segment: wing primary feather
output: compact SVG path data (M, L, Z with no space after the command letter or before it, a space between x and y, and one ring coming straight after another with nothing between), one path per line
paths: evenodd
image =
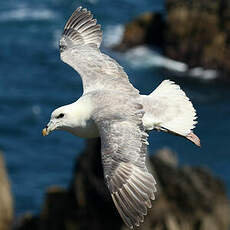
M152 184L154 184L155 186L156 182L153 176L149 173L147 173L141 170L138 170L138 174L142 176L143 177L147 177L150 182L151 180Z
M73 25L78 19L79 18L86 12L84 10L83 12L84 8L81 12L81 8L80 11L75 11L70 19L69 19L64 28L65 29L73 28Z
M155 200L155 196L153 191L150 198L152 199L150 200Z
M120 192L120 190L119 190L116 195L117 195L117 197L119 201L120 206L123 211L128 218L129 218L132 223L132 225L134 225L136 221L136 215L134 214L132 209L128 209L129 206L128 205L124 198Z
M89 15L87 9L83 8L85 9L83 9L75 15L76 16L72 18L72 20L69 25L69 28L74 28L77 24L78 22L82 20L82 19L88 15Z
M111 179L113 184L116 184L114 185L118 188L121 188L122 187L124 183L124 180L119 174L115 176Z
M124 199L125 199L131 210L135 210L134 211L136 215L136 217L140 222L143 218L143 215L140 209L133 200L127 193L126 195L126 191L124 188L120 190L120 192Z
M82 33L90 29L90 28L94 28L96 25L97 20L95 19L93 19L87 22L78 29L80 33Z
M155 190L154 186L155 188L155 184L153 183L150 182L152 181L149 182L148 178L143 179L145 178L142 176L141 178L140 174L136 173L133 175L135 175L135 179L139 181L144 187L144 190L147 191L153 191Z
M132 191L127 184L123 186L125 187L124 188L127 193L129 197L133 202L134 205L139 209L142 214L142 215L146 215L144 214L148 211L147 210L142 201L140 201L136 195Z
M147 199L145 202L146 206L150 209L152 206L150 199Z
M91 32L92 33L87 34L87 40L92 39L90 38L95 38L95 34L97 36L101 36L102 35L102 31L98 30L95 30ZM84 35L85 35L85 34L84 33Z
M131 184L131 190L132 188L134 192L135 191L138 196L139 194L139 198L143 201L145 202L148 198L148 195L144 192L142 191L138 185L135 180L130 179L129 182L130 186Z
M77 14L81 11L82 7L81 6L77 8L70 17L67 22L65 26L65 30L67 28L69 28L69 24L73 21L73 18L77 15L79 15Z
M113 201L117 209L125 224L131 229L133 229L133 226L131 220L128 218L120 207L119 201L117 199L116 193L112 194L111 194Z
M129 182L131 191L136 195L140 203L145 202L145 200L142 195L142 191L141 194L139 190L132 182ZM143 206L145 209L143 213L145 216L147 213L147 208L144 206Z
M151 189L148 187L141 181L136 177L135 180L133 180L136 186L138 186L142 191L150 196L152 195L152 189Z
M86 23L90 21L91 19L92 21L93 16L90 14L86 15L83 15L81 19L79 18L77 22L75 22L77 23L73 25L74 29L77 30Z
M66 36L71 40L73 45L84 45L91 44L95 43L97 47L99 47L101 43L102 39L102 35L101 26L96 24L97 23L96 19L93 19L93 16L90 11L87 11L87 9L78 8L72 15L67 22L64 28L63 36L60 42L64 43L63 46L71 46L71 43L67 42L65 36Z

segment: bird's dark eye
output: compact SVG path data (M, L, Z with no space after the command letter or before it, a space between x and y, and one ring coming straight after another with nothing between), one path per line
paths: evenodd
M63 118L64 117L64 113L61 113L55 118L60 119L58 118Z
M66 48L66 46L65 45L61 45L60 43L59 47L61 54Z

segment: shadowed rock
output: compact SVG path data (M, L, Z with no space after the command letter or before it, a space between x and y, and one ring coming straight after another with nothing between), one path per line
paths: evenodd
M162 47L164 43L163 31L162 28L164 28L164 23L163 16L159 13L152 13L148 12L143 14L138 17L133 21L129 23L125 26L125 30L123 38L120 44L119 45L114 47L114 49L120 51L124 51L128 49L142 44L146 44L158 46Z
M179 167L174 153L167 149L163 149L149 159L149 166L153 168L154 175L158 183L158 192L156 200L153 202L153 206L140 229L169 230L229 230L229 223L230 209L224 186L222 182L211 174L207 169L195 167ZM96 139L87 141L87 147L77 160L70 188L67 190L56 187L48 189L42 212L39 217L27 218L21 222L17 229L23 230L27 229L42 230L68 230L85 229L89 230L126 229L118 213L113 204L108 191L104 183L103 172L101 163L100 144L100 140Z
M222 14L223 10L221 6L224 1L222 0L215 0L211 1L203 0L201 1L197 0L193 1L177 0L168 0L166 5L167 9L167 16L166 21L167 27L165 31L165 37L166 43L164 49L165 55L176 60L186 62L191 67L201 66L205 68L209 68L223 70L230 70L230 62L225 60L229 55L230 47L227 41L228 34L227 27L222 21L225 21Z

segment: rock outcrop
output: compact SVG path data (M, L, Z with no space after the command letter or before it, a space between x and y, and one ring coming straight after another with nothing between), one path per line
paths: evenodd
M13 202L10 185L8 176L6 170L4 160L2 155L0 153L0 230L7 230L11 229L12 225L13 215Z
M186 166L184 167L179 167L175 156L169 149L163 149L149 159L148 163L152 168L158 183L158 191L157 199L153 202L153 206L140 229L173 230L228 230L230 223L230 208L223 183L206 169ZM104 184L103 171L101 166L100 139L88 141L86 149L82 155L77 159L72 182L70 188L67 190L56 187L50 188L46 194L46 198L41 215L37 217L26 216L16 230L24 230L28 229L39 230L68 230L85 229L89 230L126 229L113 204L107 189Z
M164 43L163 29L165 25L165 23L163 19L163 16L159 13L152 13L148 12L139 16L133 21L129 23L125 26L125 29L122 42L117 46L113 48L119 51L124 51L130 48L143 44L155 45L156 46L163 47Z
M209 69L216 70L220 76L225 77L230 74L230 2L226 0L195 0L191 1L183 0L166 0L166 10L165 21L162 20L163 16L158 13L146 13L138 17L128 24L126 25L124 35L121 44L120 44L114 48L122 51L139 44L150 44L156 46L160 46L164 55L172 59L186 63L190 69L196 67L201 67L205 69ZM141 24L142 20L145 24Z
M211 1L203 0L202 1L196 0L191 1L181 0L168 0L166 5L167 9L167 15L166 22L167 26L165 32L165 42L164 52L166 56L176 60L186 62L191 67L201 66L208 69L216 69L224 72L230 72L230 48L229 44L230 28L230 24L228 19L230 11L229 4L224 0L215 0Z

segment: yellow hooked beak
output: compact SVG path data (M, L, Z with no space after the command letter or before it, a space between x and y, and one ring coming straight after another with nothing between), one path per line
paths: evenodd
M47 136L49 134L47 130L47 128L44 128L42 131L42 135L45 136Z
M45 136L46 136L54 130L56 129L56 126L57 124L51 120L42 131L42 135Z

